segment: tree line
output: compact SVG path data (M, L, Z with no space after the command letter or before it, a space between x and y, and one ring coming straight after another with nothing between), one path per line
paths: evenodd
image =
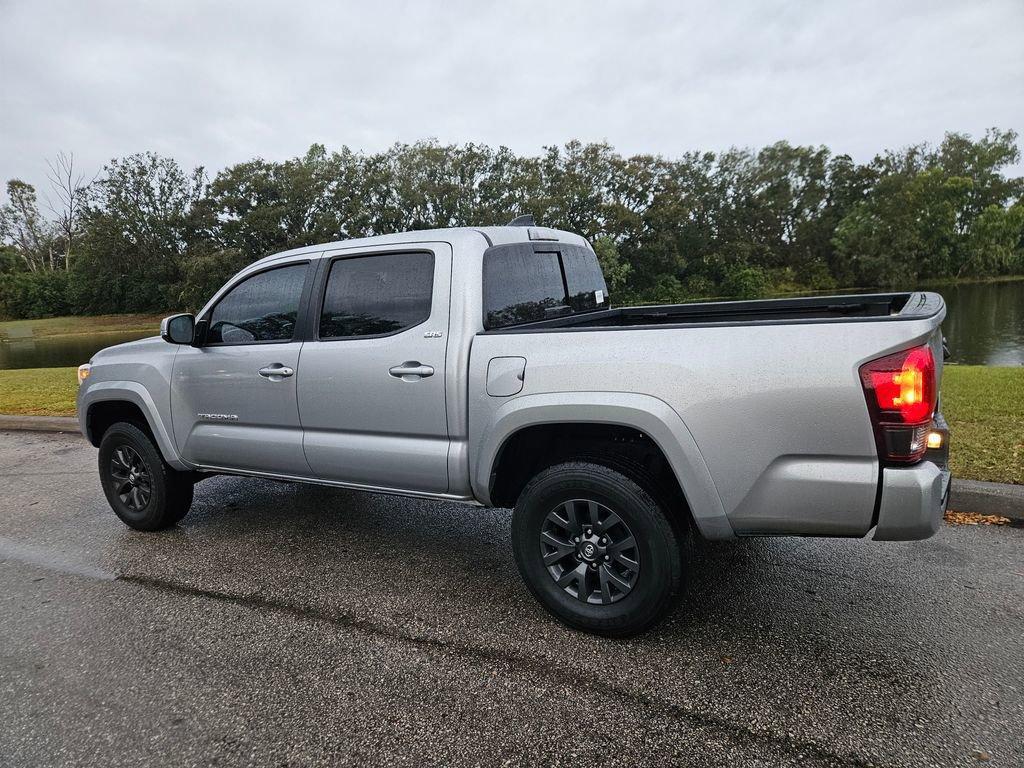
M615 303L674 302L709 296L753 297L780 292L860 287L911 288L926 280L975 278L1024 273L1024 178L1006 174L1021 158L1015 131L991 129L981 138L950 132L938 146L923 144L882 152L867 164L825 148L779 142L763 148L687 153L677 158L646 154L624 156L606 143L570 142L529 157L479 144L447 145L434 141L400 144L374 155L313 145L303 156L281 162L254 159L225 168L211 177L203 168L185 170L173 159L147 152L112 160L95 179L79 175L71 155L58 154L41 198L35 187L17 179L7 182L7 201L0 209L0 316L19 317L197 309L232 274L255 259L289 248L375 234L449 226L503 224L527 212L543 225L580 232L595 245Z

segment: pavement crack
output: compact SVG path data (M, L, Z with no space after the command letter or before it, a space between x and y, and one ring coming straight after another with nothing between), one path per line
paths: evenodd
M768 743L794 756L810 757L837 765L863 768L879 765L856 754L839 754L816 742L799 739L790 735L756 730L721 716L666 701L610 683L571 673L533 657L462 644L411 634L342 612L329 613L258 595L237 595L141 575L119 575L116 580L171 595L208 599L254 610L287 615L301 620L324 623L410 644L420 648L457 655L481 663L504 664L522 672L540 673L545 679L592 692L631 706L640 706L670 719L680 720L721 733L737 742L749 744Z

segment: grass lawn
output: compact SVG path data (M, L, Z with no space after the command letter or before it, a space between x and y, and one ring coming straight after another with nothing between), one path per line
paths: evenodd
M942 387L942 410L950 425L951 465L955 476L979 480L1024 484L1024 367L949 366L944 368Z
M110 332L140 332L151 331L155 333L159 330L160 322L164 315L127 314L119 315L68 317L5 321L0 321L0 339L39 338Z
M943 411L951 426L951 464L955 476L979 480L1024 484L1024 367L1002 368L975 366L946 366L942 389ZM75 367L42 369L0 370L0 414L74 415L77 385Z
M0 370L0 414L51 415L75 415L77 388L77 367L45 368Z

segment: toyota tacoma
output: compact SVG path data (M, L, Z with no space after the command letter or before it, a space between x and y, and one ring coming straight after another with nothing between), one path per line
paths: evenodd
M78 414L82 431L98 450L102 486L113 511L130 527L149 532L175 525L188 512L197 480L219 474L252 476L514 509L511 544L525 585L550 612L573 627L619 637L643 631L665 615L683 589L688 537L820 536L910 540L932 536L941 521L949 493L947 428L939 408L945 305L938 293L916 292L615 308L594 252L583 236L526 223L520 225L409 232L300 248L256 261L227 282L198 314L165 318L159 336L103 349L79 370Z

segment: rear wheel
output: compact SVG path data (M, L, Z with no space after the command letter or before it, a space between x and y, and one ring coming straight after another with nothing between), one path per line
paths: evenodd
M585 462L571 462L550 467L534 477L520 495L513 517L513 546L518 567L529 589L552 614L573 627L610 636L629 636L647 629L667 614L683 586L681 546L665 511L646 489L628 476L604 466Z
M112 509L125 524L137 530L154 531L173 526L186 515L192 503L194 483L190 474L176 471L165 462L150 437L135 425L127 422L113 424L105 432L99 448L99 471L104 493Z

